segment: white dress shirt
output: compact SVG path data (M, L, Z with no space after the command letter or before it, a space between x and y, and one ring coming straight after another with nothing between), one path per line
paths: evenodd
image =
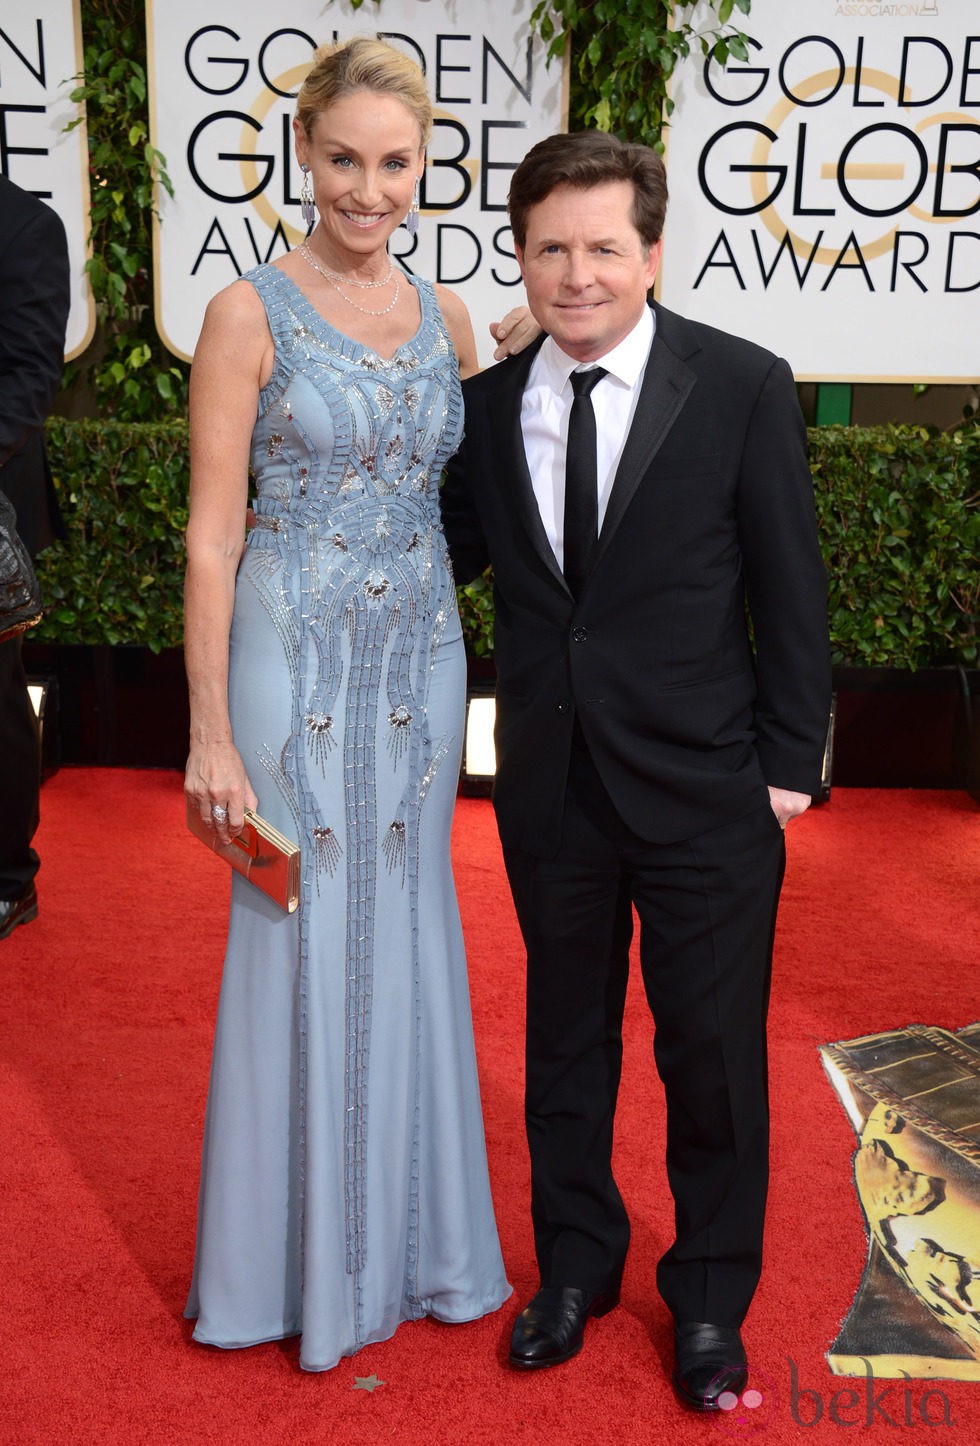
M653 310L647 306L634 329L605 356L583 365L562 351L550 336L545 339L532 364L522 400L521 423L527 462L541 518L559 565L563 567L563 535L566 439L573 394L569 378L573 371L600 365L609 373L594 386L591 395L596 418L597 438L598 520L600 531L614 480L633 418L655 330Z

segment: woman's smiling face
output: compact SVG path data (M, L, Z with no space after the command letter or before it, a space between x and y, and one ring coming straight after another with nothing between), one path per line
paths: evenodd
M330 248L367 257L386 247L389 237L403 221L411 205L415 181L422 173L424 158L418 121L399 99L367 89L359 89L340 98L316 116L309 138L299 123L294 121L297 159L309 166L323 239Z

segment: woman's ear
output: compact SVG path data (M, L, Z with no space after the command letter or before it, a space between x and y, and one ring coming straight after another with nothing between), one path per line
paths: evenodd
M300 165L307 163L309 158L309 142L304 128L298 118L294 117L292 121L292 126L296 159Z

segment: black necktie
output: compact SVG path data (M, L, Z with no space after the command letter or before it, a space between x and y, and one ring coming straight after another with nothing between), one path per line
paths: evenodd
M598 503L596 422L590 392L606 373L602 367L597 367L584 371L573 371L570 376L574 397L570 411L566 452L563 551L565 578L573 595L578 597L588 574L590 557L597 538Z

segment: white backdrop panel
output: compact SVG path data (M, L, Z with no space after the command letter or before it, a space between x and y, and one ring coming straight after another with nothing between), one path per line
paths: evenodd
M414 243L402 227L391 242L392 253L413 271L456 289L469 307L484 363L491 357L488 324L524 298L505 209L510 172L533 142L564 127L561 67L545 67L543 46L530 36L528 0L384 0L355 9L345 0L295 0L279 20L270 5L252 0L147 0L152 138L164 155L175 192L173 201L161 191L156 243L156 317L160 335L177 356L191 357L209 297L242 273L300 243L304 234L299 209L300 176L289 131L297 91L316 45L365 33L380 33L422 63L436 108L436 123L429 151L419 235Z
M918 3L754 0L744 27L754 38L748 65L687 62L676 73L666 161L671 192L659 291L665 305L759 341L788 358L799 379L861 381L970 381L980 376L980 13L976 0L922 0ZM706 24L711 13L702 2L693 18Z
M95 312L84 269L88 254L89 214L89 166L84 123L67 133L65 127L82 113L68 98L83 65L79 0L20 0L0 6L0 170L21 188L37 195L58 212L65 225L69 247L72 283L72 301L65 346L67 359L83 351L94 331Z

